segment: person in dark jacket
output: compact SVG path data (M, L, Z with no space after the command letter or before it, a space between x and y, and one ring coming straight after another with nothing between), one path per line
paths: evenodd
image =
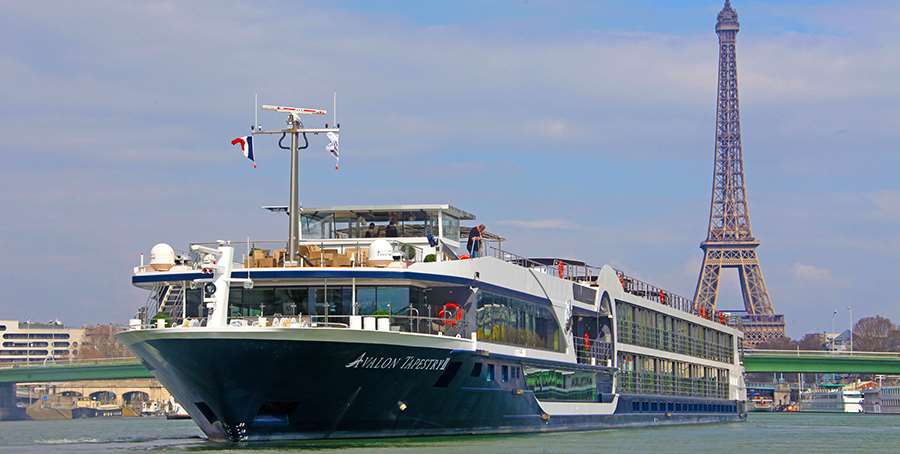
M486 228L484 224L480 224L470 230L467 243L467 249L471 258L475 258L482 255L482 245L483 241L482 235Z

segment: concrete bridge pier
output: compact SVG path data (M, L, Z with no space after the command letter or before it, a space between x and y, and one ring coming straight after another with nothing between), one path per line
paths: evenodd
M27 419L25 409L16 407L16 384L11 382L0 382L0 421L17 420Z

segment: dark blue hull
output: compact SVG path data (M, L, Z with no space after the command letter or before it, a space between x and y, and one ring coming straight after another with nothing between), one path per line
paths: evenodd
M615 401L608 383L600 379L590 395L598 402L616 403L613 414L547 414L521 372L530 360L498 356L480 352L362 343L210 338L159 338L134 342L129 345L177 399L211 440L289 439L503 433L597 429L611 427L737 421L746 418L743 404L732 401L651 396L621 396ZM609 372L580 365L582 373L605 375ZM580 366L558 364L562 368Z

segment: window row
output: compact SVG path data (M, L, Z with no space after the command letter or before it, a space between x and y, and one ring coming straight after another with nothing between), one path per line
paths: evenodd
M733 404L688 403L674 402L641 401L632 401L632 412L655 412L678 413L737 413L737 406Z
M5 333L3 336L4 339L69 339L70 335L67 333L52 333L54 334L46 333Z
M618 384L620 392L628 393L707 397L728 398L729 384L729 370L649 356L625 353L619 352L618 357L619 376Z
M729 334L649 309L617 300L616 305L616 312L618 339L621 342L728 363L734 363L733 335Z
M0 355L11 356L45 356L51 353L47 350L0 350ZM69 350L52 350L52 354L55 355L65 356L69 355Z

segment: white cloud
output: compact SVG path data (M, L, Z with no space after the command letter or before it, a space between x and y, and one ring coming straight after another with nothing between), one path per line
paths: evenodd
M791 270L794 277L800 280L819 283L824 282L829 282L833 281L833 272L829 269L809 264L798 263L794 263Z

